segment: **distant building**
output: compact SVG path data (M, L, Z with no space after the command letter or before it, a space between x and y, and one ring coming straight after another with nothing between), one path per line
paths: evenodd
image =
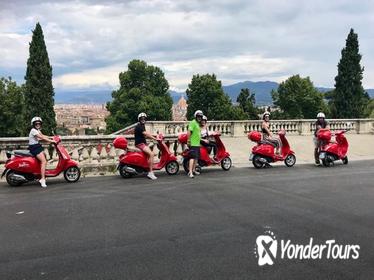
M86 129L94 130L98 133L105 131L106 127L105 119L109 114L104 105L73 104L56 104L54 108L56 116L57 127L62 128L69 134L83 134Z
M172 119L175 121L183 121L187 120L186 116L187 112L187 106L188 108L187 102L184 96L185 95L182 95L178 102L172 106Z

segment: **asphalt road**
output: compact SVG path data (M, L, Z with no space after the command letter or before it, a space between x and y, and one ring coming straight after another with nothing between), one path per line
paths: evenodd
M12 188L0 182L0 279L199 279L374 279L374 161L351 162L348 166L338 165L330 169L301 165L290 168L279 166L263 170L251 168L234 168L228 172L212 168L193 180L183 175L169 176L161 172L158 181L151 181L143 177L124 180L118 176L86 178L75 184L67 184L61 179L50 181L48 189L42 189L35 183L16 188ZM313 260L298 260L280 259L279 250L274 265L259 266L254 251L257 236L262 235L266 229L275 233L279 245L281 239L300 244L308 244L311 236L316 244L324 244L325 240L335 239L338 244L356 244L360 246L359 259L334 260L325 258Z

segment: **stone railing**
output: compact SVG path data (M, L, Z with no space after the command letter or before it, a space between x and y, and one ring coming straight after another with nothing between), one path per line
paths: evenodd
M246 136L247 132L255 130L260 131L262 120L250 120L246 121L208 121L208 131L219 131L224 136L231 136L235 137ZM271 129L273 132L277 132L282 129L286 130L287 133L293 135L311 135L315 129L315 119L308 119L306 120L271 120ZM330 119L328 121L332 130L350 129L350 133L365 134L374 133L374 119ZM161 133L175 135L187 131L188 125L187 121L182 122L172 121L147 121L147 129L154 133Z
M109 172L111 173L115 171L115 167L118 161L118 157L125 151L119 149L115 149L112 143L117 136L118 135L105 135L95 136L62 136L62 143L69 153L72 159L76 160L83 169L83 173L100 174ZM5 162L7 160L6 151L10 151L18 149L27 149L28 145L28 137L20 137L18 138L0 138L0 164ZM45 153L49 162L47 167L51 168L57 164L58 156L53 146L54 145L42 145L45 149ZM177 155L181 153L181 147L177 141L177 137L173 135L165 135L165 141L170 148L170 151ZM134 140L134 136L126 136L129 142L129 146L133 145ZM155 142L152 148L156 155L159 156L159 151ZM4 165L0 165L0 169L2 169Z

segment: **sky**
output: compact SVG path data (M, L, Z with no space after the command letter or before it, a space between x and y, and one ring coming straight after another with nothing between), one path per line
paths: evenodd
M109 1L69 0L56 1L0 0L0 76L10 76L19 83L23 83L32 31L38 21L42 26L53 72L54 89L65 90L119 88L118 74L127 70L128 61L139 58L162 69L172 90L185 90L194 74L215 73L224 85L245 81L273 81L280 82L295 74L309 76L316 86L333 87L341 52L351 27L358 34L362 59L361 63L365 68L363 84L365 88L374 88L374 15L374 1L281 0L190 0L186 1L170 0Z

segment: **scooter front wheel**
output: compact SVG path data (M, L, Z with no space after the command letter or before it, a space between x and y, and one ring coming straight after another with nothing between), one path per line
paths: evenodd
M284 160L286 166L289 167L295 166L294 165L296 162L296 156L292 154L290 154L285 158L285 162Z
M177 161L172 161L168 163L167 164L165 168L165 169L167 173L167 174L172 175L176 175L178 173L179 169L179 165Z
M226 171L227 171L231 168L232 164L232 161L230 157L225 157L227 158L222 159L221 164L222 169Z
M65 180L69 183L73 183L78 181L80 179L81 173L80 169L76 166L71 166L73 167L70 167L64 171L64 176Z

